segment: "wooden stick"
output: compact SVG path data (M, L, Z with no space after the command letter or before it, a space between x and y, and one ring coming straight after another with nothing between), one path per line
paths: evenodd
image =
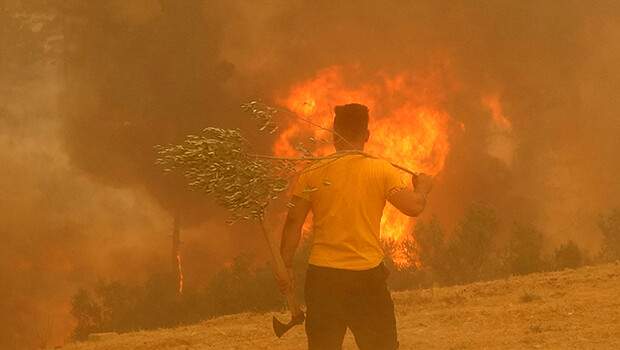
M255 154L248 154L248 156L258 158L265 159L278 160L301 161L316 161L337 158L352 154L356 154L365 156L370 158L379 159L383 159L389 162L393 166L398 169L408 173L413 176L417 176L420 174L405 167L381 157L375 156L365 152L361 151L352 151L348 150L335 153L331 155L326 156L312 157L284 157L267 155Z

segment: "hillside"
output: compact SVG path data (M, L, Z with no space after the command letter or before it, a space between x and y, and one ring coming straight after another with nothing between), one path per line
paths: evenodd
M394 293L398 322L401 349L620 349L620 264L612 264L559 272L543 273L467 285ZM193 326L105 336L98 340L69 344L62 348L67 350L182 349L305 349L305 338L302 326L298 327L280 339L274 338L270 326L271 314L240 314L213 319ZM356 349L352 337L348 335L343 349Z

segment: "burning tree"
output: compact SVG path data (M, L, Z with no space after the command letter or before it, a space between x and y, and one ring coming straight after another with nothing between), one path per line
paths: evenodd
M374 72L348 65L335 65L320 70L306 80L297 82L284 93L278 96L277 103L291 111L297 116L324 125L329 125L332 121L332 107L347 101L362 101L372 112L369 125L370 137L365 146L367 153L378 154L386 158L396 160L405 167L431 175L437 175L443 168L450 150L449 135L452 126L457 126L449 113L443 106L445 93L451 88L442 81L443 72L432 70L424 71L410 71ZM331 146L321 141L325 138L324 130L314 127L309 123L288 123L278 135L273 147L274 153L279 156L292 156L298 153L298 141L310 136L309 142L316 141L313 145L316 149L315 154L324 155L331 152ZM413 221L388 203L385 208L381 222L381 239L401 242L413 229ZM417 260L408 261L396 259L398 267L406 267L417 264ZM405 252L398 247L398 255L403 256Z

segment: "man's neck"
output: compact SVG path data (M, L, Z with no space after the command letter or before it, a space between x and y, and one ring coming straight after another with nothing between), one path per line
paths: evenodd
M360 147L346 147L336 148L336 152L362 152L364 151L364 147L362 146Z
M359 151L363 153L365 144L363 143L348 143L344 145L335 145L335 148L337 152L355 151Z

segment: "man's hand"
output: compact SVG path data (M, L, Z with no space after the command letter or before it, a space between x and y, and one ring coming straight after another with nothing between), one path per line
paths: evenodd
M294 290L294 272L292 268L287 268L287 274L285 275L277 274L277 272L275 276L278 286L279 291L280 289L281 294L285 295Z
M421 173L416 176L411 177L414 189L404 189L395 191L388 196L387 200L404 214L413 217L418 216L424 209L426 205L426 198L432 187L433 181L432 177L423 173Z
M416 176L412 176L412 183L414 187L415 192L422 194L426 196L431 190L433 185L433 177L430 176L424 173L421 173Z

